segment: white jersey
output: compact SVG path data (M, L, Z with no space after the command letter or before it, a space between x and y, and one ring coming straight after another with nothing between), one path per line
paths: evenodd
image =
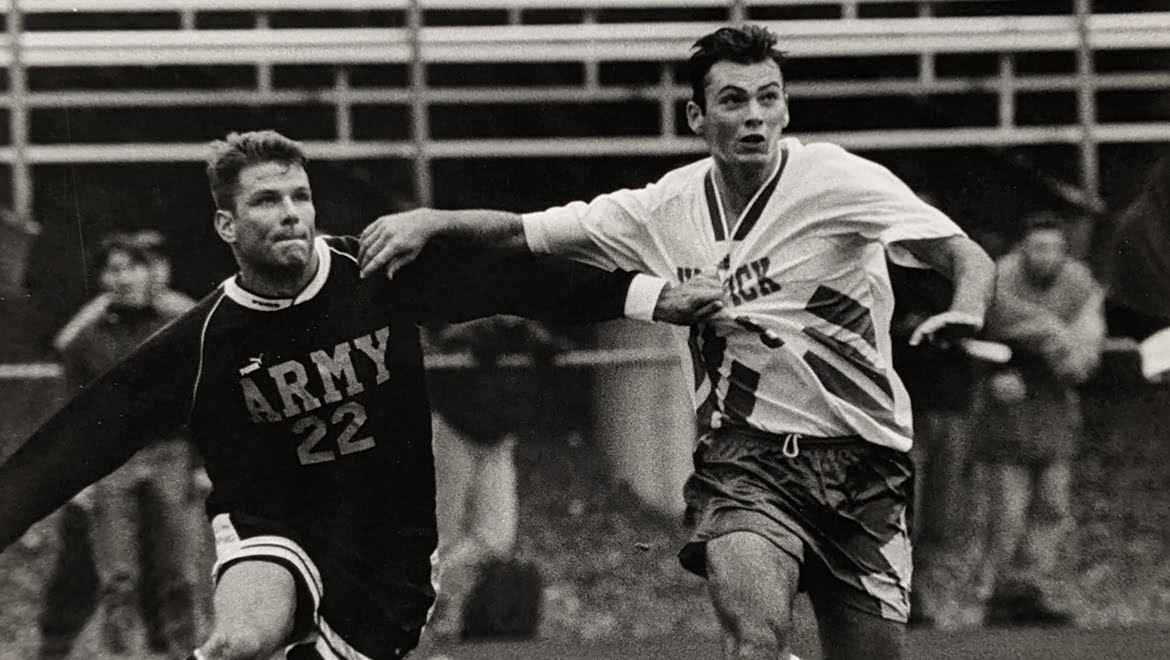
M694 371L694 400L701 424L713 427L737 423L767 432L826 437L858 434L871 442L904 451L911 447L912 427L909 397L892 366L889 326L894 304L885 258L887 253L898 264L923 267L896 242L964 235L955 222L922 201L886 168L827 143L806 144L785 137L779 164L737 220L724 218L710 158L671 171L656 183L637 190L625 190L523 216L526 237L532 251L560 254L606 268L633 269L681 282L700 274L716 275L723 282L726 310L743 322L679 330L685 366Z

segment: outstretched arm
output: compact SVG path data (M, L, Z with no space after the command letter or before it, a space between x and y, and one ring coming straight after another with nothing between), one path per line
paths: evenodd
M910 252L913 256L950 279L953 285L952 302L947 311L929 317L918 326L911 335L910 344L917 345L923 341L941 342L974 334L981 329L994 292L995 264L979 245L967 237L955 235L943 238L902 240L895 243Z
M442 236L478 247L522 249L526 247L523 223L520 215L504 211L482 210L457 210L418 209L406 212L381 216L362 231L359 255L362 278L383 270L389 278L417 258L429 241L436 236Z
M93 382L46 422L0 466L0 550L14 542L33 524L60 506L82 489L117 468L144 445L181 425L186 417L189 398L185 388L194 380L176 354L165 330L140 350Z
M689 325L706 319L722 310L722 287L712 279L673 285L661 279L623 271L608 271L563 259L537 256L525 251L509 250L485 250L454 245L447 239L437 239L421 252L419 257L392 280L398 296L419 320L463 321L495 314L508 314L556 322L584 323L626 317Z

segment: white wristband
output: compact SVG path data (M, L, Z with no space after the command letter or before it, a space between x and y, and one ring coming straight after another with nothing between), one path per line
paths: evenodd
M637 273L631 282L628 289L624 307L624 314L626 318L645 321L652 321L654 312L659 298L668 281L660 278Z

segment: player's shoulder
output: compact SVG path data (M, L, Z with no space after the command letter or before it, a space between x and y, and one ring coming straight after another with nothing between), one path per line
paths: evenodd
M713 159L708 157L675 168L662 175L655 184L665 189L688 188L696 182L702 180L713 164Z
M905 185L884 165L853 153L836 144L827 142L814 142L806 144L791 138L786 138L784 146L790 152L787 169L804 189L847 195L852 195L860 191L867 191L879 194L897 194Z
M816 142L804 143L794 138L786 138L783 143L783 147L788 151L791 162L803 169L828 172L853 172L881 166L874 162L851 152L837 144L828 142Z
M356 260L358 256L360 247L360 241L356 236L342 235L319 235L318 240L324 243L325 247L333 253L341 256L347 260Z
M174 318L168 327L177 329L183 332L197 330L205 325L211 317L223 308L222 302L227 298L225 281L199 300L194 302Z
M705 158L700 160L677 167L667 172L654 182L645 187L645 191L652 193L657 207L679 198L702 193L704 178L713 165L713 159Z
M327 262L330 278L343 272L348 275L357 274L359 267L360 239L354 236L346 235L320 235L317 239L319 246L323 247L323 256L327 256Z

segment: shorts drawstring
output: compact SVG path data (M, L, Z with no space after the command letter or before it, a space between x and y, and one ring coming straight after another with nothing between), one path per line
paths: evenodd
M800 435L795 433L789 433L784 436L785 437L782 451L784 456L788 458L796 458L799 454L799 441Z

